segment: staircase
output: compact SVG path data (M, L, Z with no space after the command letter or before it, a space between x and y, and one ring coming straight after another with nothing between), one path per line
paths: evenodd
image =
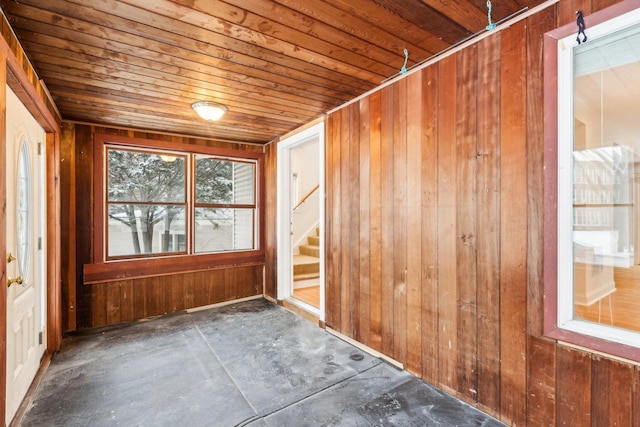
M320 257L319 236L319 228L315 228L315 234L307 236L307 244L299 246L299 254L294 255L293 264L293 269L294 281L305 280L319 278Z

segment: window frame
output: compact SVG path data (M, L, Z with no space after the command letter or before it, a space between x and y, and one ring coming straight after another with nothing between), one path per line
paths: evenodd
M185 165L184 188L184 201L177 203L150 201L143 202L121 201L110 201L108 188L109 184L107 168L103 169L104 189L102 196L104 198L102 208L107 213L110 204L135 205L180 205L184 207L185 213L189 211L190 204L189 193L189 186L191 182L189 178L190 166L189 167L191 153L153 149L149 147L131 146L127 146L120 144L113 144L108 142L103 144L102 148L106 154L110 149L131 152L135 152L145 154L173 155L184 158ZM104 261L107 262L160 257L184 255L189 255L189 240L192 234L189 222L191 217L188 213L185 222L185 233L186 243L184 251L174 252L165 252L119 255L109 255L108 219L104 217L103 231L105 236L103 253ZM108 156L104 156L103 165L106 165L108 161Z
M264 153L250 150L245 151L159 140L135 138L102 134L95 134L93 145L94 182L93 187L93 243L92 264L84 264L84 283L88 284L132 278L146 277L197 271L228 266L263 264L265 255L264 244L264 172ZM107 222L105 218L107 198L105 160L106 146L120 147L126 149L158 151L175 152L179 154L187 154L187 160L198 154L237 161L255 163L255 214L257 218L254 232L255 248L248 250L200 253L156 254L146 254L139 256L107 258L106 237ZM187 187L187 210L194 210L196 206L193 202L195 186ZM194 211L189 213L187 245L193 245L192 232ZM186 173L192 175L184 181L195 178L195 170L189 165Z
M559 187L563 187L565 196L572 194L570 173L559 174L559 167L565 166L573 148L573 142L570 151L559 144L561 136L566 138L569 125L563 126L569 119L573 125L573 112L568 118L566 111L572 111L572 105L566 105L567 100L572 99L572 93L561 95L560 91L572 86L573 73L559 73L559 66L568 66L573 69L571 62L573 55L561 55L561 51L565 48L566 38L574 38L578 30L574 22L544 34L544 106L544 158L544 198L544 335L563 342L634 361L640 362L640 333L630 332L620 328L614 328L574 319L573 309L568 306L573 303L573 278L569 267L561 265L559 254L572 252L571 241L567 239L567 218L571 218L571 212L567 212L569 201L559 199ZM633 1L629 0L617 4L588 16L587 34L591 39L604 29L617 28L621 16L639 11ZM619 332L611 334L613 328ZM571 285L561 285L570 281Z
M257 195L256 191L257 185L257 172L258 166L256 161L250 160L245 158L231 157L209 154L205 155L202 153L192 153L191 172L191 180L193 184L190 189L190 196L191 202L189 206L191 212L189 228L191 240L189 238L191 254L220 253L226 253L231 252L236 253L250 251L255 249L243 249L232 251L206 252L197 252L195 235L196 219L196 211L198 208L213 209L223 208L234 209L253 209L257 214ZM250 204L242 203L225 203L221 202L215 203L206 203L198 201L196 192L197 186L197 163L199 154L204 159L212 159L226 161L241 164L249 164L254 165L254 203ZM259 242L257 235L257 230L254 230L252 238L255 247ZM254 214L254 224L256 222L255 213Z

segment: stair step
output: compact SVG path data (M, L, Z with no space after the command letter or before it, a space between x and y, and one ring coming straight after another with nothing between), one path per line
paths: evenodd
M319 272L317 273L310 273L295 275L294 276L293 280L296 281L306 280L315 279L319 278Z
M319 274L319 267L320 265L318 257L313 257L306 255L294 255L293 272L294 276L305 274Z
M320 250L319 246L305 245L301 245L300 247L299 245L299 250L300 254L309 256L317 258L319 258L320 254Z
M308 239L308 244L314 246L319 246L320 242L320 240L319 236L310 235L307 239Z

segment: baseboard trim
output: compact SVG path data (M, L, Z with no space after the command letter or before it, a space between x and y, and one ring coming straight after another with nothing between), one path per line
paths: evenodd
M264 297L262 294L248 297L246 297L232 300L208 305L204 306L196 307L184 310L188 313L191 313L209 309L214 308L222 307L243 302L250 301L258 299L263 299Z
M363 344L335 330L334 330L327 326L325 330L331 334L356 347L363 351L368 353L373 356L381 359L399 369L404 371L404 367L402 363L383 354L374 349Z

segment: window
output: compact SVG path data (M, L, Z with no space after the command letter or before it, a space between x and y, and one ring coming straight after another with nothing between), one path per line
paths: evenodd
M208 154L161 150L151 147L134 147L105 143L104 150L105 201L103 205L105 224L105 260L110 261L123 259L249 251L258 249L257 187L256 181L257 160Z
M198 253L254 249L255 241L255 164L228 160L204 156L196 156L195 193L195 217L194 251Z
M107 224L107 259L145 255L187 253L185 236L187 228L187 167L189 158L185 155L167 155L150 151L143 151L124 149L113 146L106 146L107 194L106 212Z
M557 326L560 330L634 347L640 347L640 181L640 50L640 8L596 25L591 24L587 30L588 42L578 45L574 31L567 37L557 39L557 121ZM562 339L573 336L560 333Z

